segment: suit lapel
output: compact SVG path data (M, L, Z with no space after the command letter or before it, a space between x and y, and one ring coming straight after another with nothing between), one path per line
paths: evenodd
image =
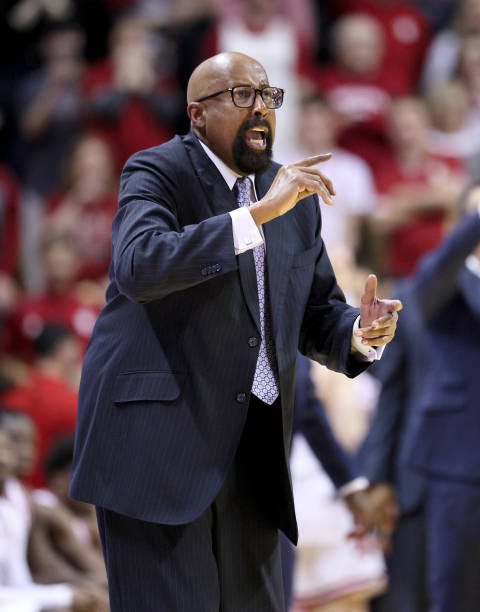
M192 162L193 167L203 189L205 197L209 205L212 216L225 213L233 210L237 207L234 195L213 162L208 157L195 136L190 133L183 138L184 145Z
M229 212L237 207L235 195L229 188L219 171L205 153L195 136L188 134L184 139L184 143L192 162L193 166L201 184L212 216ZM260 318L255 267L252 249L237 256L242 292L251 316L260 334Z

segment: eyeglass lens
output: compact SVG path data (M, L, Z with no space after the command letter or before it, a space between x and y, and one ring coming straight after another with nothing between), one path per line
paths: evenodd
M233 100L236 105L240 107L249 107L253 105L256 93L257 90L251 87L243 86L233 87L232 92ZM269 108L279 108L283 101L283 93L281 89L274 87L265 87L260 92L265 105Z

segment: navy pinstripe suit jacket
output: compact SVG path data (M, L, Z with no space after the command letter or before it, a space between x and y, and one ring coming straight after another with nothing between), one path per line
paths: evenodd
M478 449L480 437L480 413L479 409L480 379L478 368L480 353L480 279L465 264L465 260L480 244L480 216L475 212L462 220L451 232L437 249L424 257L414 277L414 289L424 324L430 366L425 374L424 388L418 402L419 423L404 454L412 466L435 477L468 482L480 483L480 454Z
M234 254L230 212L236 205L234 196L192 133L131 156L123 171L120 188L119 210L113 224L111 278L106 305L98 319L83 363L71 491L71 496L142 520L177 525L194 520L210 505L219 490L236 451L247 414L250 393L259 347L259 317L253 253ZM283 428L283 447L287 465L291 435L297 349L332 368L353 377L368 365L349 356L352 325L359 311L347 305L337 283L320 235L321 219L317 198L308 197L283 216L264 226L272 321L278 362ZM279 167L273 162L266 172L256 175L256 189L260 198L266 193ZM293 540L297 536L293 509L284 525L279 525Z

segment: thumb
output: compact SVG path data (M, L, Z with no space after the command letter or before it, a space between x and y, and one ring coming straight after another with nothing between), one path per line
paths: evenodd
M370 274L367 278L365 285L364 292L361 298L361 304L369 304L373 303L377 299L376 296L377 285L378 283L376 275Z

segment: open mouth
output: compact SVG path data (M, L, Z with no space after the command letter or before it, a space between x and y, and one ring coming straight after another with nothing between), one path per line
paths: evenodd
M265 127L259 126L247 130L245 133L245 142L247 145L249 147L256 150L265 150L267 146L267 135L268 131Z

